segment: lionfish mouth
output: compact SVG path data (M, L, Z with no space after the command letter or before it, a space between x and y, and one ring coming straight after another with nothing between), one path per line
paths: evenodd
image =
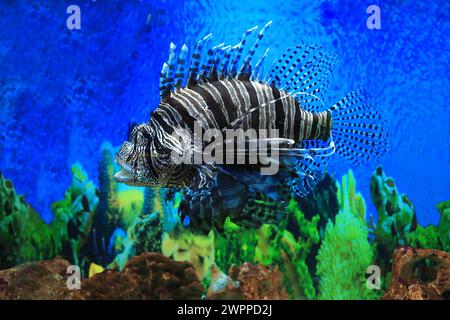
M116 157L116 159L115 159L119 166L123 169L116 173L115 172L114 178L116 182L127 183L134 181L134 178L130 167L124 162L119 159L121 158Z
M114 178L116 182L127 183L125 182L130 182L133 180L133 176L132 173L125 169L121 170L114 175Z

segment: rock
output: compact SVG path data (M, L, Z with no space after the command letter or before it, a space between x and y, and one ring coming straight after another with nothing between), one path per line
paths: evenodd
M243 298L239 282L232 279L224 273L214 264L213 264L211 268L211 282L207 293L206 298L212 300L242 300Z
M146 253L129 260L124 269L120 272L110 270L94 275L93 277L82 282L82 288L77 298L84 299L191 299L200 299L203 293L204 289L199 280L191 263L187 262L176 262L158 253Z
M242 296L247 300L283 300L288 298L287 294L284 289L282 283L282 276L277 266L266 266L259 264L254 264L246 263L239 267L233 266L230 269L229 273L232 279L236 279L240 284Z
M67 289L67 279L69 275L66 273L67 267L71 264L67 261L56 257L55 259L23 264L12 268L0 271L0 300L34 300L43 299L47 300L64 299L70 299L74 292Z
M81 290L68 290L67 281L69 274L65 273L70 263L59 258L40 262L25 264L6 270L0 271L0 299L72 299L76 300L105 299L200 299L204 290L190 262L176 262L158 253L146 253L130 259L122 271L109 270L99 273L88 279L81 279Z
M450 254L446 252L432 249L419 249L408 247L402 247L395 250L393 256L392 276L393 276L391 285L383 299L408 300L435 300L450 299Z
M239 267L233 265L229 271L229 276L224 275L219 269L219 271L212 269L212 275L211 284L207 294L207 299L234 299L257 300L283 300L289 298L282 285L282 281L281 274L277 267L246 263Z

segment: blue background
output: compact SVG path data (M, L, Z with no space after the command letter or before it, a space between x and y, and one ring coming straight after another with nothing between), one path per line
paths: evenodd
M99 0L95 1L2 1L0 7L0 170L15 183L16 187L42 215L46 221L51 221L50 203L62 197L71 180L70 167L76 161L81 162L92 180L96 181L100 144L107 139L117 146L124 141L129 121L145 122L158 103L158 85L160 68L167 55L169 43L193 45L199 37L212 31L215 43L237 43L245 29L273 20L260 49L271 48L268 62L272 62L285 48L303 41L319 43L338 54L340 63L335 73L335 81L325 102L330 105L355 88L364 86L375 96L387 115L391 129L391 151L379 162L389 176L393 177L401 193L405 193L414 202L420 224L437 223L439 216L435 206L440 201L450 199L450 178L449 41L449 1L334 1L256 0L140 1ZM369 180L378 163L353 168L359 187L368 202L368 214L375 213L369 194ZM369 30L366 26L366 7L377 3L381 8L381 30ZM66 26L66 9L72 3L81 7L81 30L68 30ZM330 170L338 178L351 167L336 156Z

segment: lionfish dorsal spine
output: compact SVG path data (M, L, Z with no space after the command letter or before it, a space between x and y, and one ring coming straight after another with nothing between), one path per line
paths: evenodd
M188 47L184 43L177 57L175 44L170 44L168 60L163 65L161 73L159 90L161 98L165 97L175 90L180 88L192 86L200 82L204 82L227 79L249 79L251 75L255 80L262 76L262 65L267 54L267 50L260 60L255 64L255 68L252 67L252 61L258 48L265 31L271 24L270 20L258 33L252 45L244 56L243 54L246 49L249 37L258 29L258 25L249 29L244 32L239 42L234 45L226 45L223 43L210 47L206 46L213 34L209 34L201 39L196 43L192 52L188 54Z

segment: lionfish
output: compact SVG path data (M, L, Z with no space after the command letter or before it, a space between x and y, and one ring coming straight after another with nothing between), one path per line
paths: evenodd
M192 230L207 233L212 227L222 232L227 217L240 226L257 227L264 223L278 223L283 217L287 201L291 197L303 197L309 194L324 176L331 156L336 153L356 165L380 156L388 149L386 123L373 100L365 90L359 89L350 93L329 108L322 101L331 80L332 71L337 62L336 56L328 52L318 45L305 43L288 48L273 64L269 72L264 74L263 67L269 49L254 63L256 52L270 21L258 33L251 46L247 46L248 37L259 28L248 29L237 44L232 46L223 44L208 46L212 33L196 42L192 55L188 56L188 47L184 44L177 54L175 45L171 42L167 62L163 64L160 79L160 103L152 113L149 122L134 126L127 141L122 145L115 160L124 169L115 174L115 179L128 185L175 188L185 188L184 198L179 208L181 221L189 225ZM201 123L202 129L278 129L281 143L278 147L280 169L276 175L262 177L256 165L173 163L171 153L175 150L181 153L191 151L192 145L173 138L175 132L192 132L196 121Z

